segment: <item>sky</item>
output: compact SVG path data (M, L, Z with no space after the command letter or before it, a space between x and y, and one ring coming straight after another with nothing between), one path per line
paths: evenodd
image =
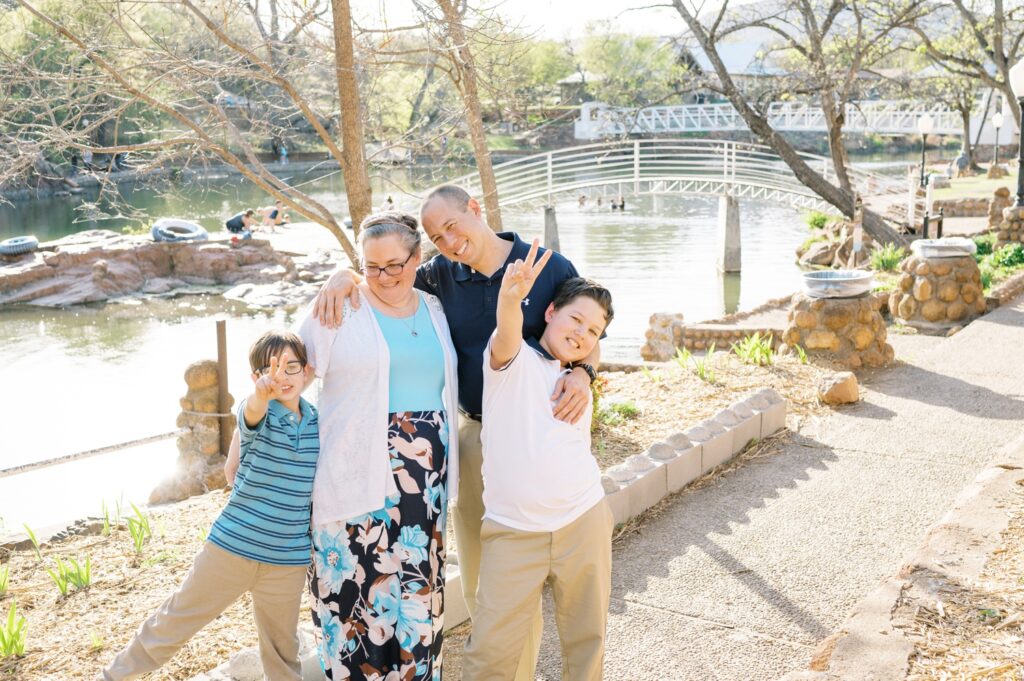
M667 0L630 1L596 0L471 0L475 6L494 7L503 15L514 21L521 21L523 30L536 32L537 37L558 40L582 36L588 23L608 20L618 30L627 33L647 35L672 35L685 32L685 24L672 7L651 7L658 4L669 4ZM400 26L413 22L414 12L412 4L409 0L353 0L353 10L356 15L379 26L383 14L389 26Z

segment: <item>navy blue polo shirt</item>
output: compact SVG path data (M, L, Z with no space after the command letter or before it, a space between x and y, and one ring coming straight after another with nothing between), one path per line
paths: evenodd
M481 411L483 383L483 354L489 339L496 327L496 313L499 291L506 266L518 259L526 259L531 246L513 232L502 232L497 237L514 243L504 265L489 278L463 264L454 262L440 254L418 268L415 286L439 298L447 318L458 359L459 399L460 407L470 414L479 415ZM580 276L573 264L555 251L523 302L523 338L541 338L546 326L544 314L558 287L564 280ZM539 248L538 257L547 249Z

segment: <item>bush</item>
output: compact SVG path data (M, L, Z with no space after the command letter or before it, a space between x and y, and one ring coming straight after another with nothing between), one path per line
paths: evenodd
M997 267L1011 269L1017 268L1024 265L1024 245L1018 243L1005 246L993 252L991 256L993 262Z
M975 237L972 239L976 245L977 249L975 256L976 260L980 261L982 257L991 254L995 248L995 246L997 239L995 233L990 233Z
M817 211L811 211L806 215L805 220L808 226L812 229L822 229L830 222L830 217L828 214Z
M870 260L871 268L877 271L892 271L896 270L900 263L906 256L906 252L904 248L896 246L890 243L876 249L871 253Z

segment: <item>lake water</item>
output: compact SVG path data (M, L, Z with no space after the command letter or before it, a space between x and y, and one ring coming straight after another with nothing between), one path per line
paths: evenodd
M4 429L0 469L174 430L184 385L183 372L192 361L216 357L215 319L228 319L229 387L236 399L244 397L250 385L246 359L248 344L268 327L292 325L295 317L287 312L256 313L212 295L50 310L23 307L0 309L0 343L4 349L3 384L9 387L0 398ZM637 359L649 316L654 312L681 312L693 322L748 308L798 289L799 272L794 263L794 250L806 237L806 228L799 212L777 204L741 200L743 274L722 278L713 264L718 200L680 197L628 197L625 214L590 205L581 210L571 196L556 205L562 250L581 272L602 282L613 292L617 316L602 347L607 359ZM100 511L100 499L144 501L153 485L172 470L176 451L172 440L28 474L0 477L0 514L10 530L25 522L38 525ZM174 215L196 219L210 229L244 206L268 203L260 192L237 181L185 188L186 197L164 196L150 190L124 188L132 205L155 217ZM100 199L98 208L82 212L80 197L0 208L0 238L31 232L45 240L84 229L122 224L126 222L93 220L111 209ZM390 191L400 206L416 205L401 187L426 186L438 179L415 169L377 177L376 199ZM317 178L304 188L338 215L346 212L339 176ZM543 216L540 208L504 210L505 224L527 238L543 235Z

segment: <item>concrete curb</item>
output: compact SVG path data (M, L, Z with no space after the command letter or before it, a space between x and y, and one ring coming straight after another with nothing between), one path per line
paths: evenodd
M856 606L840 630L820 643L807 669L792 672L782 677L781 681L832 681L869 678L873 681L902 681L906 678L909 658L915 647L894 624L894 613L908 594L937 599L931 575L939 574L953 581L968 582L975 579L982 570L1008 524L1009 518L1002 504L1018 485L1024 485L1024 436L1005 447L957 498L949 511L929 529L920 545L896 574L887 579Z

